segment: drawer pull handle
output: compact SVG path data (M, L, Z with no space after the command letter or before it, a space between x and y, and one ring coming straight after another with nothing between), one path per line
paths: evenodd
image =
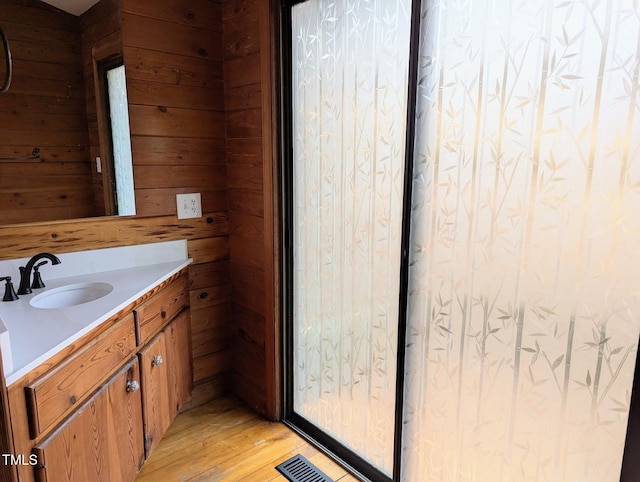
M131 381L128 381L126 387L126 391L132 393L130 392L135 392L139 390L140 386L139 382L135 380Z
M159 355L157 356L152 357L152 362L151 360L152 366L158 366L162 365L163 361L164 361L162 357L162 356Z
M163 318L166 318L167 314L167 312L163 310L160 312L161 318L165 319Z

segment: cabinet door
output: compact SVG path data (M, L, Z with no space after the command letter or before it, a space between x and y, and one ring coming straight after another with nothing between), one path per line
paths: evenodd
M192 374L190 320L189 311L185 310L149 343L140 353L143 400L143 408L145 439L145 451L147 458L169 427L183 404L190 395L192 387Z
M54 432L41 443L33 447L39 461L36 470L36 480L54 482L84 482L88 481L107 482L129 482L134 480L144 461L141 397L139 386L139 371L137 359L134 358L78 409Z
M166 328L167 355L173 363L170 364L171 370L171 380L173 396L172 401L176 408L176 414L190 396L193 388L193 378L190 317L189 311L185 310Z
M167 362L166 337L165 331L161 331L140 353L141 374L142 382L144 430L144 443L146 456L148 457L170 425L175 415L171 402L173 392L170 388L169 362Z

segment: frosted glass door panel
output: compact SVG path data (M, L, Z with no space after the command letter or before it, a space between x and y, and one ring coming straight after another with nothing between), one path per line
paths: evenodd
M640 116L638 100L640 17L637 1L513 1L461 0L455 2L423 1L411 245L403 475L405 481L612 481L619 480L640 322Z
M294 335L294 411L388 474L392 472L394 427L399 283L410 20L410 0L345 1L311 0L292 7L293 81L293 145Z

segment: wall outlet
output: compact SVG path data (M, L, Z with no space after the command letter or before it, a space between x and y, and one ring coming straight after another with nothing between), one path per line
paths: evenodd
M202 217L201 197L201 193L192 193L188 194L176 194L177 210L177 215L178 219L185 219Z

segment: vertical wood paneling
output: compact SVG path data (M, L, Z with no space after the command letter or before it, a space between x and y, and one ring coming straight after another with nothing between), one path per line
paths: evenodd
M253 0L229 0L224 3L223 17L224 29L226 130L230 205L230 233L233 333L233 388L236 394L262 414L272 419L279 418L279 390L276 385L279 353L274 345L276 320L274 297L274 211L272 207L275 192L271 174L275 158L271 142L274 131L272 98L273 76L276 72L272 67L272 36L275 32L270 3Z
M258 21L246 22L245 18L257 18L257 2L250 0L230 0L225 2L223 15L224 29L226 130L228 158L235 160L228 167L230 193L241 199L263 200L262 171L263 160L260 125L261 91L259 53L259 25ZM230 221L234 222L230 230L232 298L232 318L236 319L240 311L254 312L253 318L264 319L264 306L253 301L260 297L250 289L256 287L257 279L264 278L264 253L262 249L262 232L254 227L263 225L263 215L256 215L256 211L241 203L236 203L230 210ZM233 388L235 393L260 413L266 414L264 390L264 348L243 337L238 325L234 323L233 340ZM257 94L243 103L236 100L240 96L237 89L249 87ZM238 48L247 38L256 39L248 49ZM241 155L251 145L254 155L250 157ZM242 294L245 290L251 293L247 297Z
M262 102L262 138L263 154L265 161L263 167L264 197L264 214L265 286L264 295L265 317L264 329L265 341L264 349L266 374L265 395L267 416L273 420L280 420L282 413L282 392L283 382L281 368L281 333L282 327L280 281L280 234L281 230L280 215L280 161L279 129L281 115L278 107L280 103L280 92L279 69L273 67L280 65L279 53L280 9L280 0L261 1L259 14L260 22Z

